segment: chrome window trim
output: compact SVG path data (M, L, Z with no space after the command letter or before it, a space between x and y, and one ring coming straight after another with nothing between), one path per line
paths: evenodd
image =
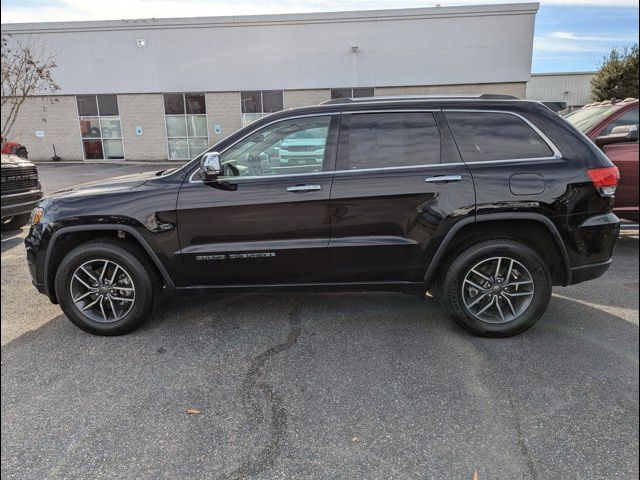
M560 160L564 157L560 156L541 157L535 157L516 159L489 160L473 162L466 163L464 164L470 167L477 165L486 165L508 163L530 163L542 161L555 161Z
M341 173L375 172L378 171L403 170L418 169L433 168L451 166L462 166L466 164L459 162L457 163L447 163L427 164L413 165L403 166L383 167L360 169L338 170L335 171L336 174Z
M447 112L480 113L487 113L506 114L514 116L522 120L537 133L550 149L553 154L552 156L540 157L533 157L518 159L487 160L475 162L464 162L469 165L484 164L504 162L543 160L557 160L563 158L561 152L556 146L540 129L524 116L518 113L508 110L475 109L452 109L448 108L442 110L446 117Z
M269 179L288 178L303 177L321 175L333 175L336 171L323 171L319 172L300 173L292 174L275 175L255 176L231 177L219 177L223 181L228 181L233 178L233 183L242 182L246 180L255 180L260 179L262 180ZM193 177L198 172L197 168L190 177L189 182L194 184L203 183L205 182L202 180L194 180Z

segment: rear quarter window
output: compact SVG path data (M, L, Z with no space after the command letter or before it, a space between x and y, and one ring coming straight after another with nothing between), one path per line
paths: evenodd
M449 124L461 155L465 162L473 162L551 157L554 153L549 146L534 129L521 118L507 113L491 112L445 112L446 119Z

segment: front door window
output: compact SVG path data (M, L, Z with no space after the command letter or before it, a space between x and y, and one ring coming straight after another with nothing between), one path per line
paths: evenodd
M320 172L324 170L326 145L331 120L331 116L318 116L286 120L266 127L252 134L223 153L221 159L223 170L223 177L258 177L278 175L311 173Z

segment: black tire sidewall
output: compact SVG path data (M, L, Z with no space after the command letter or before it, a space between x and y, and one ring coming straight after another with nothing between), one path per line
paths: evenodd
M129 332L141 324L150 311L153 304L154 291L152 277L143 264L135 257L133 253L119 246L108 243L91 242L75 248L64 258L58 269L55 280L56 296L65 315L78 327L88 332L99 335L118 335ZM76 306L72 300L69 286L72 275L79 266L92 259L104 259L111 260L122 266L131 277L136 289L136 297L132 309L122 318L116 321L107 323L97 322L84 315Z
M551 275L545 263L534 250L519 242L508 240L493 240L479 243L469 248L456 259L447 272L443 287L444 296L448 307L454 320L463 327L475 334L484 336L497 337L504 337L514 335L525 331L538 321L546 310L550 300L552 289ZM468 271L480 261L495 256L502 256L512 258L521 263L528 269L534 283L534 296L528 308L521 316L507 323L493 324L476 319L467 309L462 298L462 283Z

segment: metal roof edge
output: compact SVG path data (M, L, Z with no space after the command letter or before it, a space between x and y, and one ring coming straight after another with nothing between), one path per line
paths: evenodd
M14 23L2 23L2 33L36 33L139 29L190 28L288 24L325 23L401 20L479 16L526 14L534 14L538 11L539 3L517 3L477 5L374 10L360 10L329 12L295 13L258 15L169 18L155 18L84 21Z

